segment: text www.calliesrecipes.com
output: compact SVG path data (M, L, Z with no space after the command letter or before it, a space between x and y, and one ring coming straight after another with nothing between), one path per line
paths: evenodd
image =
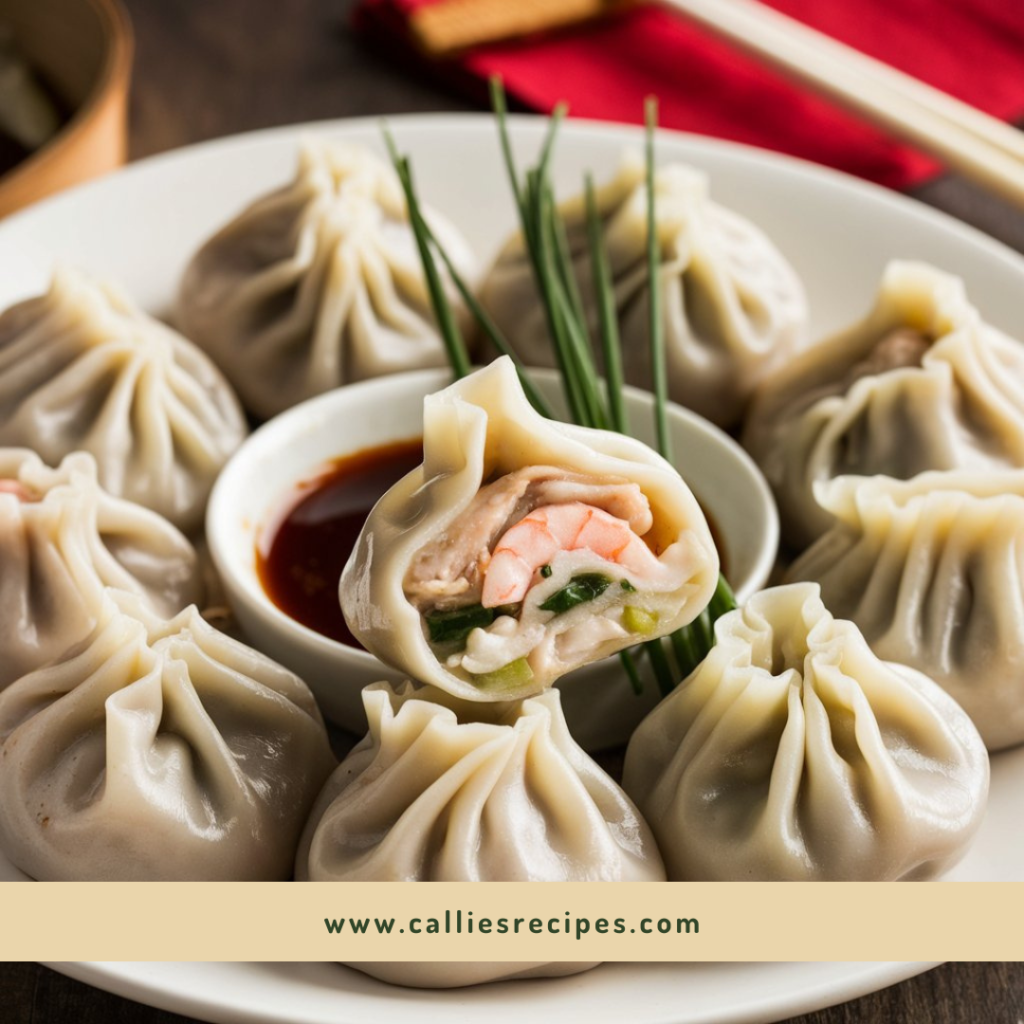
M563 916L547 917L498 917L474 916L473 912L447 911L440 917L416 917L401 921L394 918L325 918L324 922L329 934L401 934L426 935L449 934L497 935L542 934L568 935L578 940L589 934L616 934L679 935L700 933L697 918L679 917L645 918L630 922L623 918L581 917L567 913Z

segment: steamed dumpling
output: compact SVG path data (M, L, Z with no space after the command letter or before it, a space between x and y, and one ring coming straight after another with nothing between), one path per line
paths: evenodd
M211 628L193 606L169 620L156 617L133 596L107 591L97 628L80 647L0 693L0 847L13 864L38 880L288 880L308 808L335 764L317 707L307 686L291 672Z
M823 597L835 614L854 621L878 656L912 666L933 678L964 707L991 751L1024 742L1024 473L989 474L949 472L923 474L906 483L886 478L841 478L816 489L821 506L835 517L832 527L789 569L789 579L818 581Z
M179 315L182 329L213 356L237 389L248 410L268 418L304 400L339 386L398 371L447 365L398 177L389 165L366 147L309 139L300 152L296 175L290 183L256 201L206 243L191 261L181 285ZM424 214L464 279L476 278L474 256L460 234L435 212Z
M584 972L598 966L599 962L361 962L342 962L347 966L389 983L416 988L454 988L499 981L538 978L561 977Z
M136 308L121 292L67 269L56 271L48 292L13 306L0 316L0 445L29 447L52 465L77 449L94 455L103 487L111 493L151 508L188 533L200 528L213 480L248 431L240 407L226 381L202 352L175 332Z
M649 715L634 734L627 750L623 784L655 831L671 880L889 881L926 879L942 873L959 860L984 817L990 768L983 742L965 712L935 683L916 670L879 660L853 623L834 619L822 603L816 584L797 584L763 591L716 623L716 645L698 668Z
M85 452L68 455L55 470L48 467L31 451L0 448L0 690L83 640L95 626L104 586L112 586L135 593L159 614L171 616L189 604L203 601L204 590L196 551L186 537L157 513L107 494L98 483L95 460Z
M362 692L370 732L333 774L315 803L298 853L296 879L318 881L663 881L665 871L649 830L621 789L574 742L567 731L556 690L521 702L496 703L466 702L433 688L375 683Z
M672 165L656 171L656 211L670 397L725 428L738 423L754 387L768 369L797 350L808 317L804 290L794 270L768 238L753 223L709 200L706 176L684 165ZM627 379L646 388L650 384L647 295L647 204L644 160L637 153L628 151L616 177L598 192L597 200L615 291ZM520 235L507 241L480 292L487 309L528 365L554 365L547 328ZM575 271L590 319L597 324L583 197L577 197L562 207Z
M744 443L765 474L778 500L785 539L796 549L804 548L829 527L832 515L815 502L814 484L842 475L885 475L906 480L927 470L1024 468L1024 346L983 322L968 301L961 281L924 264L893 262L885 272L874 309L865 319L812 347L762 383L745 428Z
M351 631L369 651L409 676L471 700L507 700L539 692L567 672L652 637L665 635L691 622L709 602L718 580L719 559L704 514L678 471L644 444L622 435L553 422L539 415L526 400L511 360L505 357L424 401L424 463L389 490L370 513L340 581L341 605Z

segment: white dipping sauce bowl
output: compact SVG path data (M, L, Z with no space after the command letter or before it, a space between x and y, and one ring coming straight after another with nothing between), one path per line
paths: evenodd
M367 449L422 436L422 399L452 382L449 370L426 370L392 375L346 386L300 404L263 425L244 442L221 473L212 493L207 514L207 541L232 609L251 644L306 679L327 719L360 735L366 729L361 689L371 682L405 678L366 652L329 639L294 620L271 601L257 574L257 545L278 523L302 484L320 475L333 460ZM703 418L671 403L668 412L675 463L713 522L722 544L729 580L741 602L764 585L775 561L779 537L778 516L768 485L750 457L729 437ZM579 669L558 682L568 724L576 740L586 749L597 750L626 742L636 725L660 699L653 680L640 697L633 694L617 657ZM633 434L650 445L655 441L651 395L628 386L624 391ZM530 371L557 415L565 411L558 375L553 371Z

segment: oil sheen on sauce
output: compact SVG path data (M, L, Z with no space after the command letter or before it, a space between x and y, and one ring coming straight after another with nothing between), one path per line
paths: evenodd
M301 485L275 527L260 539L257 551L257 571L264 590L276 606L300 623L321 634L352 647L360 646L345 624L338 597L338 581L368 515L376 502L391 486L423 461L422 441L418 438L361 451L333 461L323 473Z
M337 583L368 515L379 498L402 477L423 461L422 439L417 438L361 451L335 460L323 472L299 486L274 527L261 536L257 548L257 572L264 590L278 608L313 631L354 648L361 646L348 629L340 609ZM709 526L726 567L722 539L715 523L708 517Z

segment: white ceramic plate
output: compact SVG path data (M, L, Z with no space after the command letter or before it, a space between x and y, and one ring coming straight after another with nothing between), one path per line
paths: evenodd
M330 965L106 965L66 965L90 981L154 1002L221 1021L338 1021L373 1018L416 1021L479 1019L482 1007L497 1022L506 1004L531 1012L578 1017L584 992L589 1019L638 1022L768 1021L853 997L921 968L913 964L613 965L550 985L492 986L478 991L426 996L388 989ZM894 257L926 259L964 278L972 298L991 321L1013 335L1024 336L1024 260L988 237L924 206L812 165L729 144L664 132L658 139L661 161L683 160L710 171L714 198L753 219L771 236L800 272L811 298L813 334L835 327L867 309L884 264ZM0 223L0 308L43 289L56 259L120 281L140 302L158 314L170 310L181 270L200 242L257 195L286 181L293 171L298 139L307 131L380 145L378 121L370 119L273 130L206 144L152 159L48 201ZM412 152L422 193L461 227L482 256L490 257L513 222L490 117L446 116L394 117L390 123L401 148ZM994 758L992 804L979 839L952 879L1024 880L1017 830L1024 805L1023 749ZM563 191L578 190L584 168L609 176L623 146L642 142L638 129L582 123L565 126L555 170L556 183ZM536 119L512 119L516 145L524 157L536 151L544 128ZM0 879L25 878L0 857Z
M340 965L307 963L250 963L95 962L47 964L69 976L151 1005L220 1024L353 1024L378 1020L393 1024L475 1024L486 1017L489 1024L521 1024L523 1019L542 1024L585 1020L590 1024L764 1024L840 1003L890 985L935 966L931 963L893 962L657 964L606 963L585 974L563 979L503 983L446 992L420 992L388 986Z
M667 132L658 137L660 161L684 160L710 172L713 197L749 216L769 233L803 278L811 301L813 334L836 327L869 307L883 266L892 258L923 258L965 278L970 295L989 319L1015 337L1024 337L1024 259L990 238L924 205L816 166L744 147ZM63 260L121 282L138 300L156 313L170 310L182 270L199 243L256 196L286 181L293 171L298 140L311 131L381 147L377 120L356 120L265 131L196 146L135 164L116 174L58 196L0 223L0 308L44 288L54 261ZM492 120L483 115L395 117L390 124L400 147L412 153L422 194L460 226L483 257L490 257L514 222ZM965 860L947 877L958 880L1024 880L1024 862L1017 832L1024 810L1024 748L994 757L990 807L985 824ZM610 176L623 147L643 141L639 128L572 122L564 127L555 167L556 183L562 191L578 190L583 169ZM525 157L537 150L545 125L536 118L514 118L513 133L517 150ZM0 856L0 879L20 877Z

